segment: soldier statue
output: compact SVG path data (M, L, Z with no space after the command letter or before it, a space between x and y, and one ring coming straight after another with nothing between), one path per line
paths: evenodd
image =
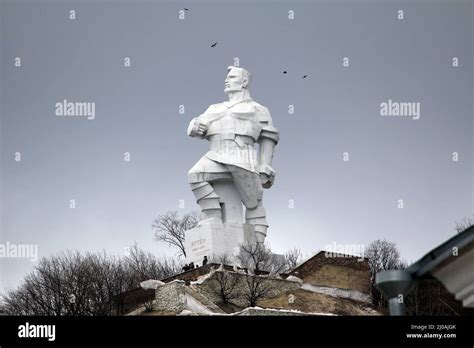
M253 226L255 231L256 242L264 243L268 227L265 210L262 202L263 188L267 189L271 187L275 178L275 172L271 166L275 147L279 139L279 132L273 125L272 119L268 109L253 100L249 93L250 74L246 69L229 65L225 85L224 92L228 94L229 101L211 105L203 114L191 120L187 132L189 136L205 139L210 142L210 150L189 170L188 177L189 183L201 210L201 223L209 219L222 223L223 213L220 198L214 189L213 182L224 180L231 180L237 189L242 203L245 207L245 222ZM258 156L255 144L258 144Z

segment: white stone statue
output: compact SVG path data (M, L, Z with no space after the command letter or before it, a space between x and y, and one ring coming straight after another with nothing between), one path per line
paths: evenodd
M250 74L247 70L239 67L229 66L224 91L229 95L229 101L211 105L203 114L191 120L187 132L189 136L205 139L210 142L210 150L189 170L188 179L202 213L201 220L198 226L205 224L213 224L238 223L251 226L257 242L263 243L266 237L268 225L262 201L263 188L271 188L275 178L275 172L271 166L275 147L279 139L279 133L273 125L271 116L267 108L252 100L249 91ZM245 221L243 221L242 204L245 208ZM258 144L258 154L255 145Z

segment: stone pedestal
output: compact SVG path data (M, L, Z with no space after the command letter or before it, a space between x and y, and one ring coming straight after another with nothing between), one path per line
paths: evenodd
M256 243L255 229L252 225L244 223L243 206L238 191L232 181L228 180L220 180L212 183L215 191L220 198L222 209L223 222L215 220L204 220L199 222L198 226L185 232L185 237L186 263L192 262L196 265L202 266L204 256L207 256L208 260L214 259L226 255L230 261L236 261L236 257L240 252L240 246L250 244Z
M229 222L223 223L215 221L207 221L205 220L200 222L198 226L185 232L186 263L192 262L196 265L201 266L205 255L209 259L217 258L221 256L225 255L232 261L236 261L236 257L240 252L240 246L243 245L256 243L254 227L248 224Z

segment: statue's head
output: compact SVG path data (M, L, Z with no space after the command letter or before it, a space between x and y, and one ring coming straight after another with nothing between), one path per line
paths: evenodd
M227 76L225 80L225 87L224 92L229 93L240 91L244 89L248 88L250 81L250 73L246 69L238 67L232 66L227 67L228 72Z

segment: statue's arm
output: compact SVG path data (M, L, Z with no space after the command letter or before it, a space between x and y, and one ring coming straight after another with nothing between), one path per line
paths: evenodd
M208 129L209 125L209 116L208 114L214 110L216 106L212 105L208 107L208 108L204 113L199 116L192 119L189 125L187 130L187 134L192 137L195 137L204 138Z
M203 138L205 135L208 128L207 125L202 119L201 115L191 120L187 130L187 134L192 137L196 137Z
M275 176L275 172L271 166L275 147L279 140L279 132L273 125L271 116L267 108L263 107L259 114L259 120L262 126L262 130L258 139L259 147L259 171L262 181L262 185L265 189L271 187L274 181Z

